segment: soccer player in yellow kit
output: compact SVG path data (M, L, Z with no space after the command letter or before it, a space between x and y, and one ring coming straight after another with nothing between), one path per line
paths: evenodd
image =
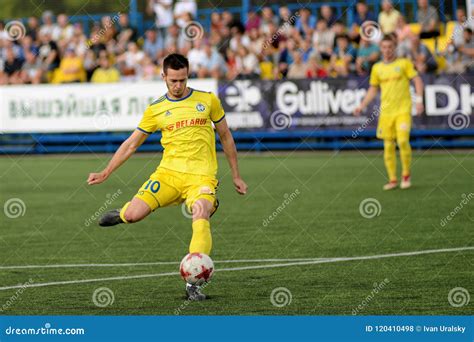
M216 178L217 166L214 125L219 136L232 173L233 181L236 191L242 195L246 193L247 186L240 176L237 159L237 154L233 138L226 122L224 111L216 95L187 87L189 68L188 60L180 54L170 54L163 61L163 77L168 89L167 93L148 106L137 128L115 153L108 165L102 172L89 174L88 185L103 183L118 167L122 165L153 132L160 130L162 134L161 143L164 148L163 157L157 169L143 185L133 199L120 209L110 211L104 214L99 221L100 226L111 226L122 223L133 223L143 219L157 208L184 203L191 210L193 217L192 228L193 232L189 249L190 253L198 252L210 255L212 240L210 228L210 216L217 210L218 204L216 192L218 182ZM198 286L187 284L186 291L190 300L202 300L206 298Z
M370 86L366 95L361 104L354 110L354 115L358 116L376 96L380 87L381 91L381 99L380 112L377 130L377 138L384 140L384 162L388 174L389 182L383 186L383 190L391 190L398 187L396 165L396 143L399 148L402 167L402 180L400 184L401 189L411 188L411 165L412 153L409 140L412 121L411 114L412 104L410 90L410 79L414 83L416 94L415 100L417 114L421 115L424 109L423 104L423 82L411 61L405 58L396 58L396 43L392 35L385 35L380 44L382 60L373 66L370 77Z

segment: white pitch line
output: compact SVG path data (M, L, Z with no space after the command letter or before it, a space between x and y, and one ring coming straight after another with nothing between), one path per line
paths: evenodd
M0 270L17 269L51 268L83 268L106 267L128 267L143 266L166 265L179 265L181 261L164 261L160 262L136 263L122 263L100 264L62 264L40 265L22 265L0 266ZM231 260L226 260L214 261L214 263L249 263L272 262L284 262L305 261L309 261L324 260L329 258L295 258L293 259L253 259Z
M395 257L414 256L429 254L454 252L463 251L474 250L474 246L470 246L468 247L464 247L441 249L419 251L395 253L375 255L354 257L330 258L322 260L312 260L287 263L260 265L218 269L216 272L235 271L258 269L264 269L284 267L303 265L307 265L362 260L370 260ZM0 291L23 288L43 287L47 286L60 285L87 283L109 281L135 279L157 277L174 276L180 274L177 272L168 272L170 273L147 274L142 275L126 276L103 278L88 279L65 281L51 282L45 283L16 285L12 286L0 287Z

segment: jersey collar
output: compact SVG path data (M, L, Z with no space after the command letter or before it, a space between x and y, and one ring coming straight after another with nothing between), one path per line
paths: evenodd
M189 94L182 98L178 99L172 99L168 97L168 96L166 92L165 96L168 101L174 102L177 102L182 101L190 97L192 94L194 90L193 88L189 88L190 90Z

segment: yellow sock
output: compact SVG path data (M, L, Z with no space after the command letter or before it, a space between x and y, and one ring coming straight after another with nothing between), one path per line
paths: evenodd
M193 232L191 242L189 248L189 253L197 253L195 252L203 253L209 255L212 247L212 238L210 228L210 222L205 219L199 219L192 222L192 226Z
M384 161L388 176L390 181L395 181L397 180L396 171L396 145L394 141L390 140L386 139L388 140L384 140Z
M124 223L128 223L124 216L126 210L130 204L130 202L127 202L122 208L120 212L120 217Z
M409 176L410 174L411 163L412 157L412 152L411 147L409 141L399 141L398 144L400 152L400 156L402 167L402 176Z

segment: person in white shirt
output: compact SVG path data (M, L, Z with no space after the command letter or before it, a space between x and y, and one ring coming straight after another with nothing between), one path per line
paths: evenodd
M155 13L156 18L155 19L155 25L157 28L161 37L161 41L165 39L168 28L173 24L173 9L172 5L174 0L149 0L148 5L148 14Z
M174 17L179 27L185 27L186 23L187 23L185 18L184 17L188 12L194 18L196 18L197 14L197 5L195 0L181 0L176 2L174 9Z

